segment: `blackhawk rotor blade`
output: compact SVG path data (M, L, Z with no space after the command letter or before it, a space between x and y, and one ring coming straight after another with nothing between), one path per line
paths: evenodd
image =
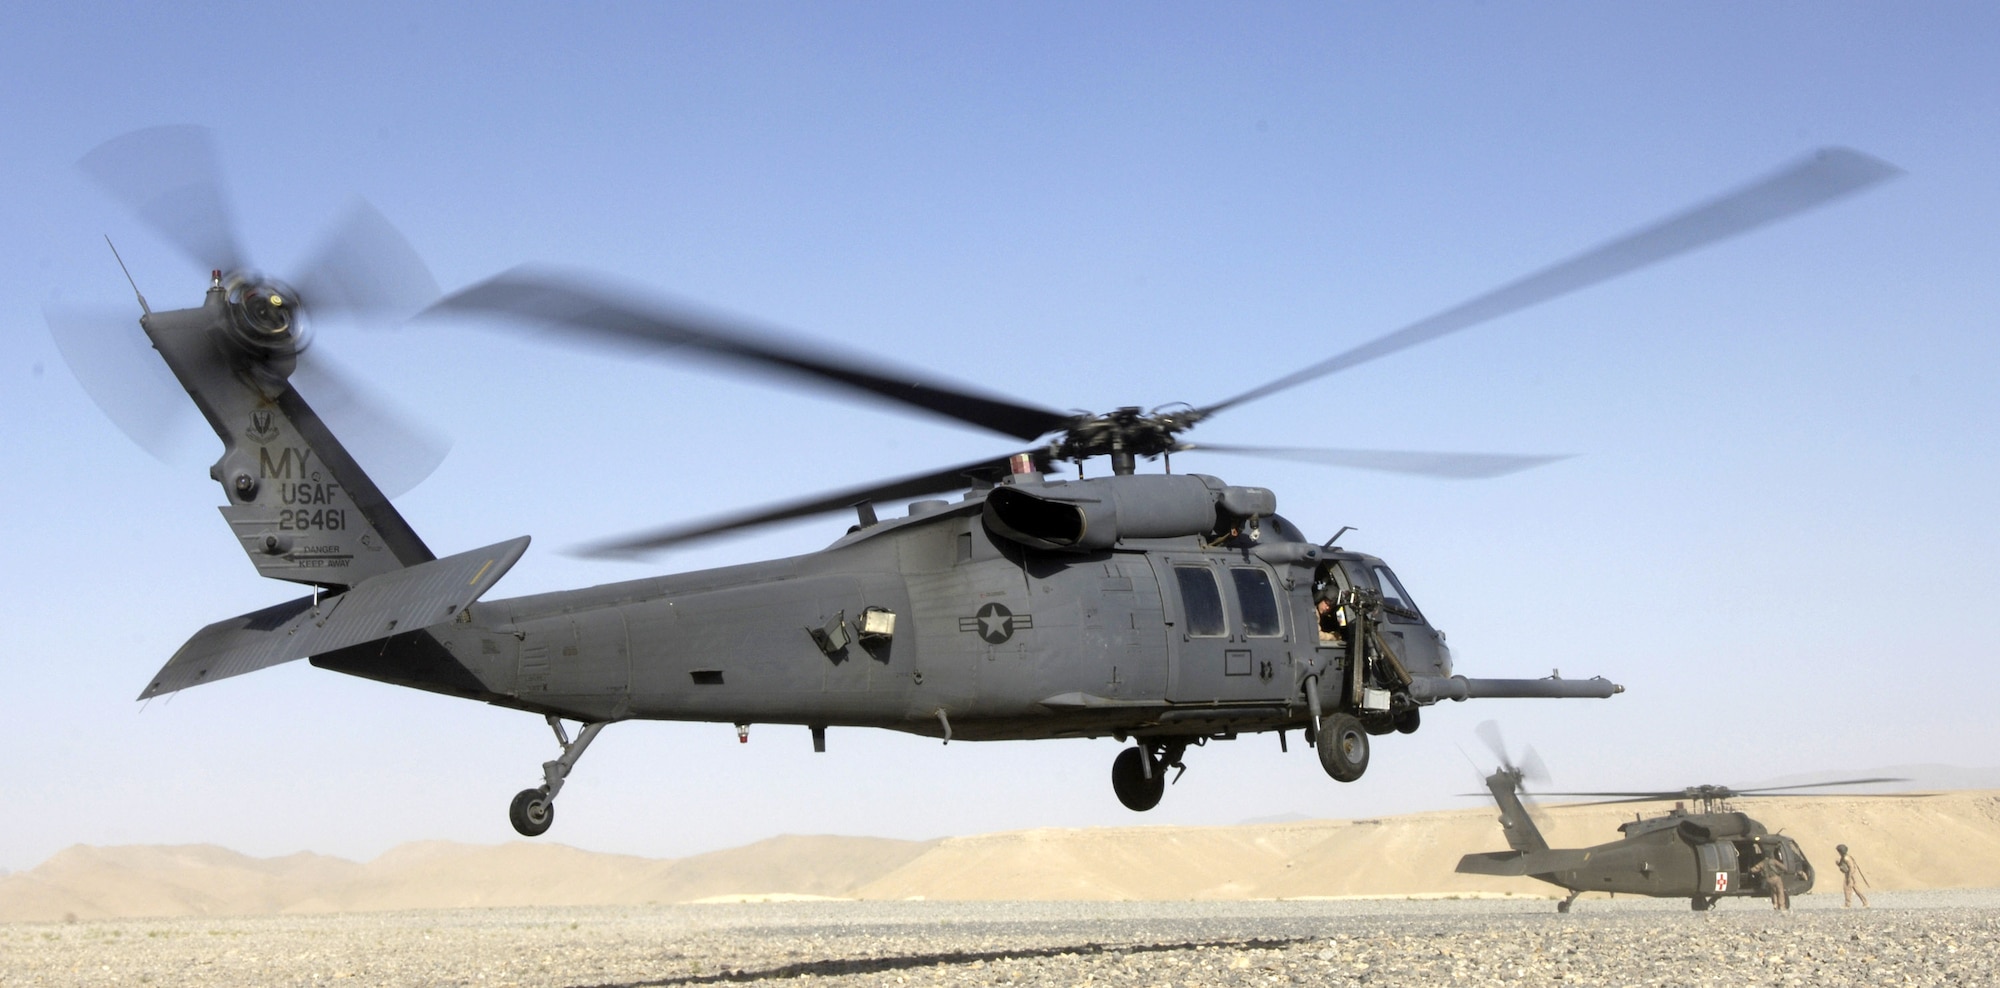
M1772 786L1735 790L1736 795L1752 795L1761 793L1813 788L1860 785L1882 783L1895 783L1911 781L1906 778L1864 778L1844 780ZM1799 793L1798 795L1813 795L1811 794Z
M1877 777L1741 789L1712 785L1688 787L1679 790L1663 791L1590 791L1541 793L1545 796L1583 796L1616 797L1579 805L1602 805L1615 803L1660 801L1686 799L1729 799L1781 792L1797 796L1839 796L1852 794L1788 792L1792 790L1884 783L1907 782L1908 778Z
M1388 450L1251 446L1187 442L1179 445L1175 452L1196 451L1300 461L1364 470L1455 479L1490 479L1530 469L1569 458L1565 455L1490 454Z
M664 528L618 540L590 544L575 551L576 555L602 557L629 557L751 527L817 515L869 503L919 497L969 488L976 479L994 479L1007 472L1012 455L980 460L922 474L829 493L767 507L740 514ZM1027 451L1036 456L1038 469L1048 468L1041 451Z
M1823 149L1763 180L1608 242L1562 262L1310 366L1200 410L1201 417L1457 332L1807 211L1901 174L1895 166L1854 150L1836 147Z
M868 367L805 349L811 344L782 341L732 320L655 301L641 302L617 297L613 292L584 284L580 278L526 268L517 268L444 298L430 311L503 316L547 326L579 330L604 338L660 349L691 348L756 368L792 373L887 399L1024 440L1033 440L1067 425L1073 416L1004 399L976 394L965 388L928 380L912 372L877 362Z

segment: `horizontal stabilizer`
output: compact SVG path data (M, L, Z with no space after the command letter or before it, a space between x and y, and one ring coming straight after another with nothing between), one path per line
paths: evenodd
M1522 876L1527 874L1527 855L1517 851L1470 853L1462 857L1455 870L1459 873L1501 876Z
M531 539L524 537L373 576L336 595L302 598L212 624L196 634L170 660L138 698L143 699L333 650L372 641L447 621L490 589L524 553Z

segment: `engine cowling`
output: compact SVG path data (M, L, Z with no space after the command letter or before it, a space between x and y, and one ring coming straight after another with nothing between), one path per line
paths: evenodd
M1010 484L997 487L987 495L983 523L996 535L1033 548L1075 551L1106 549L1124 539L1174 538L1212 533L1229 519L1264 517L1276 512L1275 495L1267 489L1225 485L1217 478L1200 474L1116 476L1045 484Z

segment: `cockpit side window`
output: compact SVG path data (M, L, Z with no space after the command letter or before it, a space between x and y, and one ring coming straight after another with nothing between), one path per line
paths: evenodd
M1244 568L1231 568L1230 572L1236 592L1245 635L1256 637L1275 637L1282 634L1280 613L1275 592L1269 576L1262 569Z
M1174 570L1182 598L1185 624L1184 633L1192 637L1220 637L1227 634L1227 624L1219 589L1212 570L1204 566L1175 566Z
M1385 608L1391 621L1397 623L1419 623L1423 620L1415 604L1393 574L1387 567L1378 565L1372 568L1374 576L1384 600Z

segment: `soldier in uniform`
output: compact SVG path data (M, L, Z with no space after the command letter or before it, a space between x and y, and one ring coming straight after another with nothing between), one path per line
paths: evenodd
M1329 598L1322 596L1315 602L1319 633L1319 641L1324 642L1332 642L1339 639L1341 630L1335 607Z
M1870 905L1857 883L1867 881L1856 860L1849 852L1847 845L1839 844L1836 849L1838 854L1837 866L1843 876L1843 908L1852 907L1851 897L1858 897L1865 909Z
M1762 848L1760 843L1760 849L1764 850L1764 856L1751 867L1748 873L1761 881L1772 902L1774 909L1784 911L1789 909L1789 902L1783 866L1778 860L1776 847Z

